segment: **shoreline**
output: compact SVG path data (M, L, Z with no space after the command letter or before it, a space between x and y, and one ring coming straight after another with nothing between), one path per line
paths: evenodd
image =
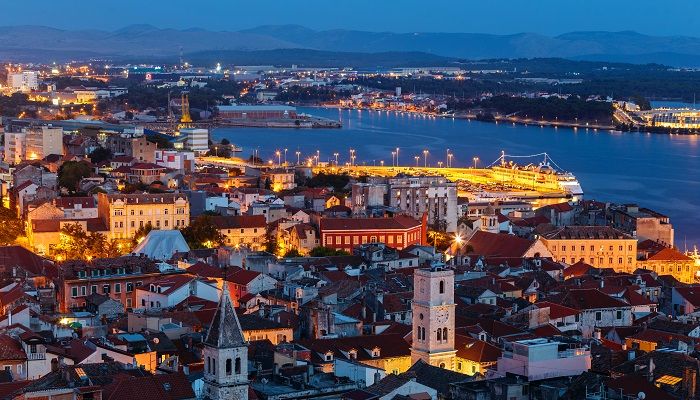
M462 113L458 113L446 115L427 112L381 109L377 109L366 107L348 107L336 105L316 104L314 105L294 105L298 107L315 108L324 108L350 110L384 111L402 114L416 115L437 118L469 120L473 120L481 122L498 124L500 122L510 123L527 126L532 125L544 127L551 127L555 128L562 127L574 129L586 129L605 130L614 131L618 129L613 125L608 125L572 122L548 121L541 121L530 119L524 119L513 117L495 117L492 119L486 119L478 118L478 114Z

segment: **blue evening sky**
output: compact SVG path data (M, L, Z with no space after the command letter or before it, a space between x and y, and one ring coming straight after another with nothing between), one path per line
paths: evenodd
M151 24L159 27L182 28L200 27L212 30L237 30L268 24L298 24L317 29L332 29L336 28L378 31L413 32L469 32L502 34L532 32L553 35L572 31L591 30L619 31L630 30L653 35L677 35L700 36L700 25L696 22L700 11L700 1L692 0L449 0L436 1L414 0L122 0L6 0L0 2L0 25L44 25L67 29L92 28L114 30L130 24Z

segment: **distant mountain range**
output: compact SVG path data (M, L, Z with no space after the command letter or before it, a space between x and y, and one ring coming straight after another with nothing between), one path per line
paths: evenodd
M210 31L202 29L162 29L148 25L133 25L114 31L92 30L64 30L41 26L22 26L0 27L0 59L17 61L28 60L45 61L95 57L142 59L156 57L176 59L182 50L187 57L193 55L210 57L226 62L234 62L248 52L258 52L254 58L273 50L286 49L303 49L309 51L296 54L295 62L309 65L323 56L334 57L331 53L346 53L335 58L351 61L360 54L381 54L360 57L370 65L390 62L390 55L404 59L413 57L417 60L444 64L459 59L471 59L556 57L583 60L643 63L657 63L679 66L700 66L700 38L680 36L650 36L628 31L618 32L572 32L552 37L533 33L502 35L467 33L403 33L338 30L317 31L296 25L271 25L236 31ZM295 56L294 52L287 51L288 56Z

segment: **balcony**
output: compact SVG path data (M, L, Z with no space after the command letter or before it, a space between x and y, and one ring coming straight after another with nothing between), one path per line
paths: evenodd
M46 353L27 353L27 358L29 361L38 360L45 360L46 358Z

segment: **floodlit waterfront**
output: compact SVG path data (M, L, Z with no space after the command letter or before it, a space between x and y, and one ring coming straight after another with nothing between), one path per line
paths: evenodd
M350 161L350 148L355 149L355 164L391 165L394 151L399 147L399 160L401 165L416 165L416 155L423 166L427 149L427 163L436 167L440 161L445 165L448 151L452 154L451 164L456 167L473 165L476 156L480 167L497 159L502 151L514 155L526 155L547 152L560 167L574 173L583 187L585 198L622 203L633 202L669 215L676 231L676 245L683 249L686 238L688 245L700 244L700 226L696 223L700 218L700 136L667 135L646 133L619 133L604 131L486 123L475 121L433 118L418 115L363 110L311 109L300 108L299 111L341 120L345 126L341 129L301 129L247 128L219 129L213 133L216 140L226 137L232 142L243 147L243 156L248 157L256 149L263 160L278 160L275 151L287 149L287 161L296 162L296 152L300 151L302 160L315 156L320 151L320 161L334 160L337 152L341 164ZM530 162L538 162L540 158L533 158Z

